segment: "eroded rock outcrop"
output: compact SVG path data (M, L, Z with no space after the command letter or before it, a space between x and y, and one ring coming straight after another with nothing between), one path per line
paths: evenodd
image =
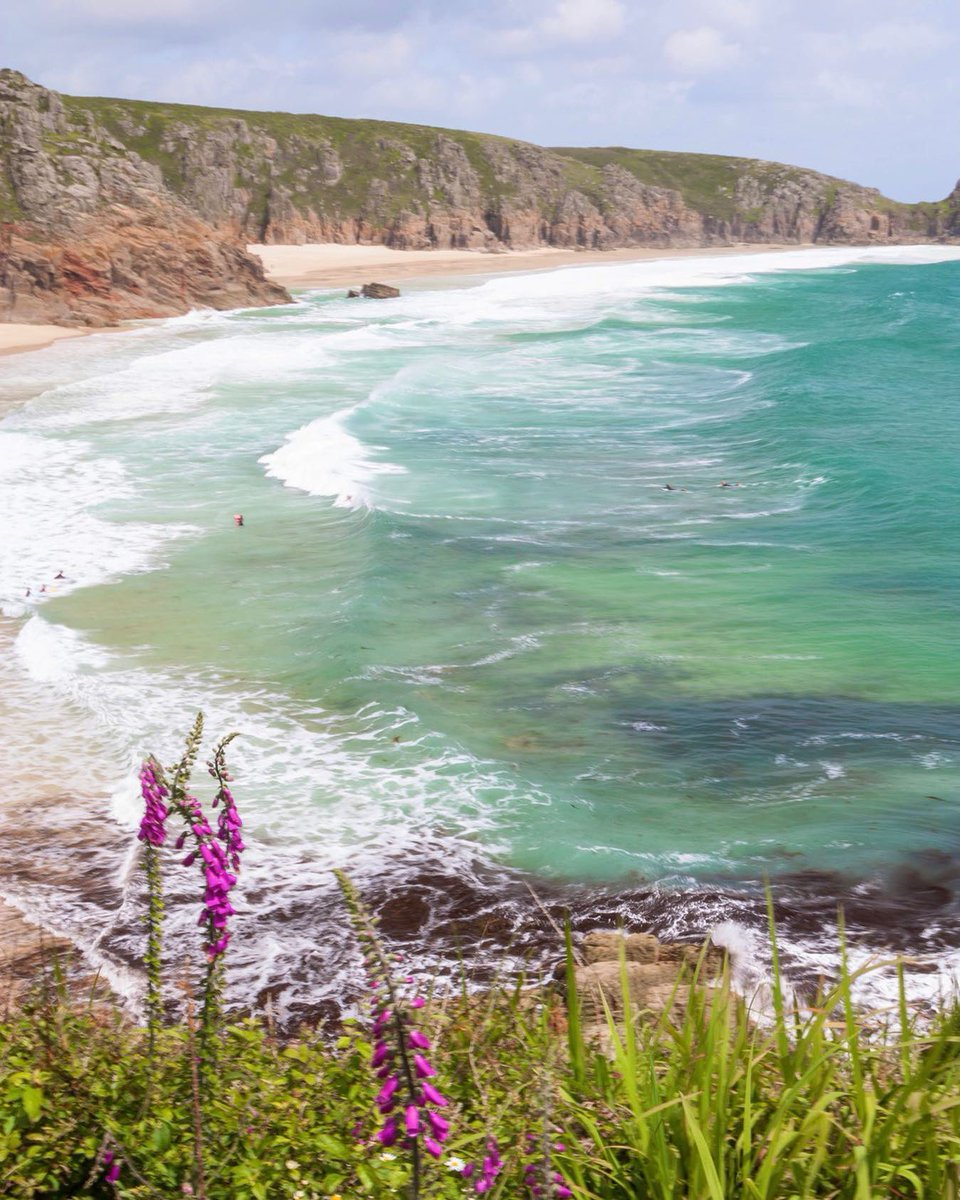
M709 943L704 945L663 942L651 934L596 931L586 935L581 945L581 962L575 973L584 1035L587 1041L607 1047L610 1036L610 1020L619 1025L625 1020L624 982L629 995L631 1019L659 1020L666 1016L677 1025L690 1002L692 987L703 987L723 969L724 951Z
M130 151L89 116L79 120L69 114L60 96L33 84L14 72L0 72L0 147L3 153L0 181L0 320L102 326L131 318L172 316L198 306L225 308L288 302L287 292L265 278L260 260L247 253L238 237L203 220L169 189L159 166Z

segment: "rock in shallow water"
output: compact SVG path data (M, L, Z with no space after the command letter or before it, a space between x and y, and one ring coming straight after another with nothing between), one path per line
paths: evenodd
M364 297L378 299L396 298L400 296L400 290L394 286L374 282L363 285L360 294Z

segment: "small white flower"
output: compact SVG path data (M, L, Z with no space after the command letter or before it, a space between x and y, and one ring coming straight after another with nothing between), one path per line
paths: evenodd
M446 1162L447 1169L456 1172L461 1172L466 1165L464 1160L456 1156L448 1156Z
M380 1154L381 1161L392 1161L396 1159L397 1155L388 1151L385 1151Z

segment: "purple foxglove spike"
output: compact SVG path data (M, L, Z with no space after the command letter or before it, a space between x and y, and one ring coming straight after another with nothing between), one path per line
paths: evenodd
M383 1064L391 1055L391 1051L386 1042L381 1041L376 1044L371 1060L371 1066L375 1069L380 1068Z
M488 1191L491 1185L489 1181L483 1178L477 1180L475 1186L475 1190L478 1194L482 1194Z
M427 1050L431 1049L431 1042L426 1036L416 1029L412 1029L408 1036L408 1041L411 1048Z
M107 1182L112 1183L116 1182L120 1174L120 1163L113 1163L106 1172L104 1177Z
M429 1082L424 1081L421 1086L424 1100L438 1107L446 1107L448 1103L447 1099Z
M573 1196L573 1191L564 1184L558 1184L554 1189L554 1196L558 1198L558 1200L568 1200L568 1198Z
M423 997L414 997L409 1003L409 1007L412 1009L420 1009L427 1003Z
M415 1072L418 1078L422 1079L433 1076L437 1073L427 1060L421 1054L416 1054L413 1059Z
M405 1112L405 1125L408 1136L412 1137L416 1137L420 1130L420 1118L419 1109L414 1105L408 1105Z
M435 1158L440 1159L443 1153L443 1148L439 1143L429 1136L424 1136L423 1143L425 1150Z

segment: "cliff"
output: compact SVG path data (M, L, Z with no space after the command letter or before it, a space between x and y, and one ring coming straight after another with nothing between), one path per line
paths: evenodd
M158 166L130 151L91 119L73 113L58 94L36 86L14 71L0 71L0 320L96 326L111 325L122 319L173 316L198 306L225 308L288 302L286 291L265 279L260 260L248 254L235 235L220 230L191 211L189 204L168 187Z
M960 187L942 203L908 205L885 199L878 191L802 169L757 160L624 149L550 149L496 136L385 122L203 108L134 101L60 96L7 69L0 76L0 319L101 325L128 317L169 315L202 304L220 308L282 302L286 293L265 280L259 262L244 251L245 242L300 243L310 241L381 243L397 248L470 248L690 246L759 242L895 243L960 238Z

